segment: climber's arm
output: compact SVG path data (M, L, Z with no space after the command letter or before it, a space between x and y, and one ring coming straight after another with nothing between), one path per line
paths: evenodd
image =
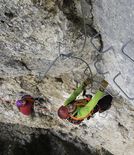
M31 95L25 95L22 97L22 101L23 100L29 103L34 104L35 100Z
M93 98L83 107L80 108L78 112L77 117L84 117L88 115L90 112L91 114L91 112L97 104L99 100L103 97L105 93L101 91L97 91L97 92Z
M65 107L67 105L76 99L76 98L85 88L91 81L90 79L87 79L75 90L74 91L71 95L64 103Z
M84 117L88 115L90 112L91 114L91 112L95 107L100 99L105 95L105 92L104 91L108 84L108 82L104 80L101 82L101 85L99 89L96 93L94 97L83 107L80 108L78 112L77 117Z

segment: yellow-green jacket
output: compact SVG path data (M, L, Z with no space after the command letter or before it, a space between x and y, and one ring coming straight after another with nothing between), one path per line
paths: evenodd
M72 118L74 114L75 115L75 119L77 120L81 120L88 117L93 109L94 109L98 102L105 94L105 93L99 90L98 90L92 99L83 107L77 107L77 108L73 115L72 114ZM69 104L76 99L77 96L84 90L86 86L82 83L82 85L77 88L71 95L64 103L65 106Z

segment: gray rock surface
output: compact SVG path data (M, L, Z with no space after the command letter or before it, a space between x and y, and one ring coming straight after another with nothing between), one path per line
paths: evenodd
M134 4L133 0L128 1L122 0L117 1L115 0L111 1L99 0L101 1L95 0L93 2L93 6L94 22L97 26L98 29L101 33L104 46L113 46L114 50L114 52L110 51L103 55L104 57L104 68L108 68L106 69L110 71L110 73L107 77L113 86L113 87L117 89L118 88L112 81L113 77L119 73L117 72L121 72L121 73L120 77L119 75L116 80L118 84L130 98L129 99L133 104L134 96L133 90L134 86L134 81L132 77L134 76L134 33L134 27L134 18L133 20L134 13L133 8L134 10ZM121 48L128 42L129 42L124 49L124 51L130 58L123 54ZM121 94L125 96L128 100L128 97L121 92Z
M131 91L134 85L133 76L133 63L125 56L121 52L122 45L130 39L133 39L133 32L131 33L133 23L132 14L133 5L132 1L127 2L124 0L108 2L110 1L102 1L95 0L91 2L87 0L82 2L83 13L82 14L80 1L74 0L62 1L50 0L21 0L0 0L0 87L0 122L18 124L36 128L51 129L60 137L59 129L63 135L68 134L65 138L66 141L77 136L82 142L86 143L89 148L91 147L99 149L103 148L116 155L133 155L134 135L134 109L132 104L134 100L129 100L122 92L116 97L114 99L112 108L107 112L101 115L97 114L91 120L85 120L81 125L76 126L61 120L57 116L57 109L69 95L75 87L77 82L79 83L88 76L83 73L86 66L82 61L75 59L60 57L48 72L48 68L61 53L67 54L71 52L74 55L85 60L90 66L94 75L96 74L96 78L100 80L105 77L98 73L94 65L97 59L97 54L100 60L97 64L98 72L105 72L109 70L110 74L104 74L110 85L108 89L114 97L119 91L113 81L113 77L120 71L122 74L121 79L116 79L119 84L129 96L134 96L133 92ZM49 99L49 103L35 107L35 115L33 118L25 117L19 112L15 105L15 100L18 99L23 92L30 94L36 97L39 96L45 97ZM102 33L97 38L93 39L96 47L101 51L112 45L114 49L102 55L97 52L90 42L91 38L99 31ZM133 53L132 51L133 45L132 42L126 47L128 53L133 57ZM46 106L49 110L44 110L42 106Z

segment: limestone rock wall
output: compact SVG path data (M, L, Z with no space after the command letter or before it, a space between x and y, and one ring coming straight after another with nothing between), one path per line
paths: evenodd
M111 73L107 74L107 78L116 89L118 89L118 88L113 81L113 78L120 72L119 76L116 79L117 84L122 88L125 93L124 95L121 90L121 94L133 103L134 98L134 94L132 90L134 86L134 81L132 77L133 77L134 73L134 54L133 50L134 48L133 23L134 25L133 17L134 13L133 8L134 8L134 4L132 0L128 1L123 0L115 1L117 0L110 1L100 0L102 1L94 0L93 3L93 7L94 21L97 25L98 29L101 33L103 42L105 48L111 46L113 46L114 51L112 50L111 50L103 55L104 62L103 67ZM124 53L122 52L122 48L124 49Z
M132 2L126 4L125 0L117 2L110 2L94 0L94 1L83 0L82 3L77 0L60 1L52 0L53 1L45 0L20 0L0 0L0 80L0 122L18 124L36 128L51 129L60 137L59 130L63 135L66 134L65 141L69 140L68 136L71 138L77 137L90 148L92 147L100 150L103 148L116 155L133 155L134 123L134 109L132 104L133 100L129 100L122 92L117 96L116 95L119 90L113 82L114 76L120 71L123 76L118 82L129 96L133 96L132 87L133 89L133 63L127 59L129 58L123 56L120 50L123 44L127 39L133 37L130 29L132 26L132 22L126 21L125 25L127 30L124 30L122 22L126 19L132 21L132 19L127 17L134 13L131 10L133 6ZM88 75L83 73L87 65L82 61L75 58L59 57L59 54L68 54L71 53L75 56L84 60L89 64L92 70L93 74L99 80L105 77L110 84L108 90L114 97L113 106L109 111L101 115L97 114L90 120L85 120L81 125L76 126L61 120L57 116L57 109L69 95L76 86L77 81L79 83L89 75L89 70L87 70ZM20 114L15 104L15 100L20 97L24 92L36 96L41 96L50 99L47 103L35 107L35 117L25 117ZM107 53L97 56L98 53L91 43L91 38L95 36L99 30L102 34L92 40L99 51L101 51L112 45L114 50L110 49ZM130 56L132 53L132 41L127 47L130 52ZM101 75L100 72L105 72L109 70L109 74ZM127 9L131 4L130 11L122 11L123 9ZM97 70L96 69L94 63L97 62ZM51 69L47 73L49 66ZM101 61L97 61L97 57ZM47 106L47 110L43 108ZM57 59L57 61L53 63Z

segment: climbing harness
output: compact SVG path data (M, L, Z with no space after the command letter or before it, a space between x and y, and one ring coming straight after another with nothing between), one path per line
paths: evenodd
M88 118L93 116L92 110L87 116L80 118L74 117L76 116L70 115L71 116L67 119L70 123L74 124L78 124L76 125L80 124L85 118L89 119ZM82 102L75 105L78 107L76 109L81 106L85 107L84 106L86 105L84 104ZM87 101L86 99L82 99L88 102L91 100L91 99Z

